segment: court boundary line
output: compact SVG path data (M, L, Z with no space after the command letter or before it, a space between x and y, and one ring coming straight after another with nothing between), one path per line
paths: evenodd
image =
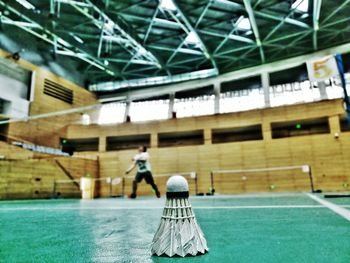
M261 198L284 197L293 197L298 196L303 197L307 192L300 192L296 193L290 192L279 192L277 193L263 192L261 193L237 194L231 195L221 194L217 194L208 196L204 196L190 195L188 200L198 200L221 199L240 199ZM90 200L87 200L75 198L69 198L47 199L39 199L7 200L5 199L0 201L0 209L2 204L21 204L35 201L42 202L48 204L51 202L56 202L58 203L67 201L73 201L77 203L82 202L103 202L113 200L109 197L104 197L102 198L98 198ZM156 199L152 196L142 196L136 200L138 202L142 202L146 203L153 202L158 199ZM127 196L123 196L120 200L132 202L136 201L127 198ZM166 198L162 198L161 200Z
M0 213L6 211L34 211L57 210L75 210L79 211L84 210L143 210L147 210L164 209L164 206L157 206L151 207L153 206L144 207L146 206L128 207L103 207L98 207L30 207L18 207L14 208L8 207L0 208ZM229 210L246 209L312 209L327 208L323 205L269 205L265 206L205 206L193 207L194 210L209 209ZM339 208L350 207L350 205L345 205Z
M307 196L308 196L315 201L326 207L335 213L348 220L349 222L350 220L350 211L344 208L348 206L340 206L330 202L322 199L315 195L308 193L307 192Z

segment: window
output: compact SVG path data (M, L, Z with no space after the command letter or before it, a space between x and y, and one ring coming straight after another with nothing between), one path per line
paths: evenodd
M134 135L116 136L110 136L106 138L106 144L107 142L106 149L108 151L119 150L134 149L138 148L141 145L148 147L150 146L150 134L142 134L138 135Z
M99 139L100 138L95 137L93 138L89 138L69 139L61 139L61 141L62 151L72 153L76 151L78 152L87 151L98 151Z
M240 90L232 91L220 94L220 113L236 112L241 111L260 108L264 108L264 95L262 89L254 88L255 89L244 90Z
M186 117L195 116L210 115L214 114L214 110L215 96L213 95L206 95L202 96L193 98L187 98L175 99L174 104L174 110L176 113L178 118L179 117Z
M303 82L291 83L273 86L270 87L270 103L272 107L280 106L283 105L287 105L304 102L309 102L316 101L321 99L320 92L318 88L313 88L308 80Z
M254 125L242 127L227 128L215 129L212 130L212 142L213 144L217 143L236 142L242 141L257 140L263 140L262 129L261 123L257 125Z
M340 119L340 124L341 132L349 132L350 130L350 124L347 119L347 117L344 117Z
M211 85L200 87L195 89L182 91L175 94L174 106L174 110L178 117L186 117L195 116L210 115L214 114L215 100L214 89L215 88Z
M156 120L167 119L168 117L169 105L169 101L170 100L167 99L163 100L158 100L146 101L132 102L130 106L130 110L129 114L131 118L131 121L143 121Z
M126 103L111 103L107 104L104 104L100 109L98 124L103 125L103 124L107 124L122 123L124 119L125 111L126 107Z
M273 139L279 138L299 136L307 135L320 134L330 133L329 123L327 117L322 117L320 118L300 120L296 120L287 122L281 122L271 123L272 135Z
M194 130L192 131L177 132L165 133L159 133L158 136L158 147L165 147L178 146L195 145L199 145L204 144L204 137L203 130Z

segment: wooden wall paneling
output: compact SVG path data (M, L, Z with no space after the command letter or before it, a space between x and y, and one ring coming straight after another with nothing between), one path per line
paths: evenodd
M337 133L339 134L341 129L340 128L339 115L333 115L328 117L330 129L330 133L335 137L336 132Z
M33 157L33 152L24 150L22 148L3 142L0 141L0 155L4 156L5 159L27 159Z
M350 163L348 159L348 157L350 153L350 132L342 132L338 140L341 146L341 151L343 155L343 159L344 159L343 165L345 172L345 177L342 189L344 191L349 191L350 189L350 173L347 171L350 171Z
M152 134L151 132L151 138L150 147L153 148L157 148L158 146L158 134L153 132Z
M195 169L198 174L199 192L208 192L210 185L210 171L214 169L246 169L258 167L268 167L309 164L312 166L316 187L323 190L336 191L344 190L343 184L349 181L349 177L346 172L350 167L347 160L350 153L350 133L342 132L337 140L334 137L333 133L337 128L337 116L344 112L341 100L332 100L313 103L294 105L237 113L199 117L139 123L130 123L106 126L91 125L87 127L80 125L70 125L66 131L67 138L92 137L99 137L141 134L148 133L152 135L152 146L149 150L154 174L172 173L189 169ZM309 191L309 182L307 176L299 171L288 172L247 174L231 174L228 182L224 177L218 181L216 186L218 192L229 193L270 191L274 192L285 191ZM299 120L302 115L304 119L328 116L331 129L331 133L274 139L270 137L270 123L274 122ZM212 144L208 141L210 129L247 126L261 123L264 136L264 140ZM122 175L131 162L131 158L137 153L136 149L128 150L94 153L100 156L100 177ZM154 142L159 133L166 132L179 132L203 128L207 144L157 148ZM143 182L139 188L139 195L154 195L150 187ZM130 193L132 180L129 180L126 193ZM165 181L159 181L159 185L165 183ZM104 195L109 194L106 188ZM272 183L276 187L271 189ZM77 164L80 169L85 169ZM83 156L80 152L77 156ZM242 180L244 176L248 178ZM94 155L93 151L89 154ZM134 171L131 175L135 175Z
M97 104L96 96L90 92L83 88L42 68L40 68L22 59L17 63L29 70L35 71L34 101L31 102L30 111L30 115L42 114L43 113L54 112L87 105ZM67 114L69 115L42 119L23 123L19 122L10 124L9 127L8 135L16 136L32 142L47 146L57 147L58 137L57 130L69 124L80 121L80 114ZM54 98L43 93L45 79L48 79L65 87L72 90L74 94L74 100L72 105ZM1 56L6 56L5 52L1 51Z
M275 122L283 120L287 120L288 116L287 111L285 106L280 106L282 107L275 107L269 108L265 110L262 110L261 115L262 115L263 123L268 123Z
M281 139L271 139L266 135L262 145L257 142L228 143L218 144L218 148L214 149L212 144L204 145L203 151L198 148L199 152L197 157L199 170L199 174L209 174L212 167L218 167L221 169L232 169L234 166L243 168L258 164L262 167L268 167L292 165L300 165L306 163L314 166L319 164L313 160L317 159L318 155L315 151L321 151L320 148L326 148L333 141L327 141L325 146L317 146L317 150L311 147L313 136L317 140L331 137L328 135L313 135ZM256 124L258 120L262 120L263 130L266 134L270 134L270 121L282 121L286 119L293 120L300 118L300 114L304 113L303 117L319 117L334 113L334 107L338 112L340 102L332 103L331 107L326 106L327 102L321 102L315 111L310 105L295 105L263 110L254 117L254 110L248 114L229 114L216 116L206 117L206 119L211 118L215 124L220 123L221 127L232 127L232 123ZM187 161L181 164L182 159L178 153L176 157L173 151L166 148L164 149L158 149L159 158L157 157L155 169L161 171L174 170L177 166L170 161L174 158L164 156L164 152L168 153L179 160L178 165L184 166ZM289 175L289 179L294 178L294 183L285 186L286 189L304 189L308 184L307 178L295 174ZM203 176L203 180L199 178L200 186L205 191L210 182L209 175ZM207 129L211 127L201 122L201 117L196 117L196 127ZM251 119L239 121L240 116L245 118L250 115ZM315 176L323 170L315 168ZM267 185L267 176L260 185ZM170 127L167 125L158 125L157 129L161 129L161 127ZM190 146L184 147L176 147L180 150ZM253 189L253 185L249 184L247 187ZM257 182L255 187L259 187L259 183ZM230 188L228 184L224 186ZM179 127L181 122L179 121Z
M0 182L2 186L0 191L2 198L10 199L37 198L45 198L52 197L53 191L54 180L66 180L68 179L62 170L58 168L53 159L49 157L49 159L4 160L0 162L1 171ZM61 157L60 158L63 164L67 166L67 170L69 170L75 179L79 179L87 171L91 172L91 176L96 176L97 171L96 161L70 158L65 157L63 162ZM80 197L80 190L73 184L60 184L56 190L63 196L73 196Z
M192 118L188 117L186 118L182 118L177 121L174 126L176 127L175 130L176 131L183 131L192 130L196 130L198 129L197 127L198 124L196 123L198 122L197 118ZM203 129L203 127L199 128L199 129ZM172 131L174 131L173 129Z
M204 134L204 144L209 145L212 143L212 132L210 128L205 128L203 132Z

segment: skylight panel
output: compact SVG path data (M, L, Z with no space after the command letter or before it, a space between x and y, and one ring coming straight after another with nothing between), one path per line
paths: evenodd
M171 0L160 0L160 6L161 8L166 10L175 11L177 9L173 1Z
M32 9L34 10L35 8L29 1L25 0L15 0L24 7L29 10Z
M309 1L307 0L297 0L292 4L291 9L295 9L301 12L305 12L304 13L308 12Z
M185 40L186 43L196 45L200 43L200 40L199 40L197 35L192 31L193 32L190 32L187 36Z
M243 30L251 30L251 26L250 22L248 18L243 18L243 20L242 18L238 24L237 23L237 28Z

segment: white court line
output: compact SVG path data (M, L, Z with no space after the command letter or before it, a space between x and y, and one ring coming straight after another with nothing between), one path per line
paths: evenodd
M319 203L328 208L339 215L350 221L350 211L344 208L327 201L320 198L315 195L308 193L306 194L312 199ZM343 206L346 207L348 206Z
M193 199L200 199L204 200L213 199L236 199L255 198L261 198L282 197L299 197L304 195L300 193L266 193L240 194L231 195L219 194L215 193L215 195L213 196L190 196L190 200Z
M323 206L317 205L266 205L264 206L208 206L194 207L194 209L272 209L299 208L320 208Z
M3 211L25 211L48 210L146 210L163 209L165 206L157 206L151 207L153 206L145 207L146 206L138 207L104 207L98 206L100 207L22 207L12 208L10 207L0 208L0 212ZM229 210L242 209L289 209L294 208L299 209L320 208L324 208L324 205L285 205L287 206L279 205L270 205L268 206L207 206L193 207L194 210L207 209L225 209ZM345 207L350 207L350 205L346 205Z

